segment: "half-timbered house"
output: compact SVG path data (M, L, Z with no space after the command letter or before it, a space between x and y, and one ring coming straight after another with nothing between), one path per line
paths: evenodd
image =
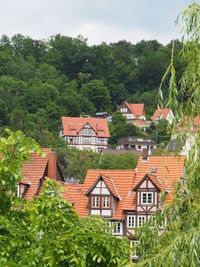
M75 147L81 150L88 149L98 152L102 151L102 149L106 149L108 146L108 140L110 136L108 126L107 120L104 118L95 118L89 117L85 118L81 117L62 117L60 129L60 137L62 137L67 141L69 146L71 147Z
M151 156L146 157L140 156L135 170L88 170L84 183L81 187L79 185L79 193L75 201L74 207L76 212L81 216L100 216L106 220L112 225L114 225L113 234L120 236L126 236L131 239L134 239L134 228L139 227L151 217L163 205L173 199L173 187L176 181L179 182L183 175L185 157L175 158L172 156L161 157L163 156ZM165 199L161 199L161 191L166 195Z

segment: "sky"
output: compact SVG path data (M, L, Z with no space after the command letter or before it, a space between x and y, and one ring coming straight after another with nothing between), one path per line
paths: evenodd
M81 35L86 38L89 45L99 44L103 42L110 43L117 42L120 40L124 40L136 43L142 40L151 40L156 39L161 43L166 44L174 38L180 38L180 29L175 25L175 21L178 15L188 4L192 3L192 0L0 0L1 7L0 12L0 35L6 34L10 37L18 33L37 39L47 39L51 36L60 33L60 34L75 37Z

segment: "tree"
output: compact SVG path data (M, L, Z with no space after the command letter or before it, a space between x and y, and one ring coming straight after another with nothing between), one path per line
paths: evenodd
M138 156L128 152L117 156L110 153L102 155L99 161L98 166L99 169L135 169L135 168L137 164Z
M88 98L91 103L95 106L97 112L98 111L110 111L110 94L108 89L104 84L102 80L91 80L91 81L83 85L83 86L81 90L82 95Z
M0 196L0 244L1 248L0 255L0 266L57 266L61 267L68 266L76 267L81 266L99 267L108 266L126 266L129 262L129 255L130 251L127 239L119 239L112 235L106 223L99 218L93 218L81 219L75 213L71 204L64 201L61 196L62 188L54 181L46 178L42 195L37 197L31 201L26 201L15 196L16 189L16 185L22 178L21 170L22 162L30 160L30 154L33 150L42 155L42 151L37 143L32 139L28 138L20 131L13 133L7 130L7 136L1 137L0 146L1 159L0 160L0 183L1 187Z
M200 244L200 177L199 173L200 167L200 130L198 127L196 135L196 141L186 162L185 171L185 180L183 185L176 184L175 189L175 196L172 202L161 209L158 213L154 222L152 221L141 229L138 234L140 245L138 249L140 260L137 266L199 266ZM200 35L199 31L200 15L200 7L197 3L193 3L183 10L179 18L181 22L183 35L182 40L183 49L181 53L183 60L189 62L180 81L181 88L178 90L176 83L175 71L173 57L174 44L172 48L171 62L162 80L159 94L162 101L162 86L168 75L170 75L169 84L169 99L168 106L173 109L175 114L175 122L170 129L174 133L176 133L178 139L182 140L183 132L184 116L189 115L192 122L195 116L199 116L200 112L199 98L200 78L199 70L200 62L200 49L199 45ZM184 109L185 103L179 101L187 94L188 99L185 111ZM166 220L165 231L161 231L160 227ZM188 135L193 134L190 127L186 130ZM154 226L149 229L149 225Z

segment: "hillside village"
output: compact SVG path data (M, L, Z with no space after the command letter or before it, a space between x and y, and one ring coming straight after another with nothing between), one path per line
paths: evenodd
M136 168L120 170L112 169L88 169L86 175L81 182L73 177L64 177L58 161L56 152L49 148L43 149L45 153L45 157L43 158L35 153L31 155L30 162L23 165L22 172L24 179L17 185L17 195L29 200L33 199L36 195L40 195L47 176L57 182L64 190L62 194L63 199L72 204L74 210L80 217L95 216L99 216L106 220L112 229L113 236L122 237L126 237L129 239L131 246L138 241L135 235L135 228L140 227L146 222L152 219L155 213L164 205L171 202L174 197L174 185L178 182L184 185L185 177L185 162L192 145L187 139L191 146L182 147L183 155L177 158L173 153L166 155L152 155L153 151L157 149L157 145L150 139L143 137L128 137L120 139L115 151L131 151L139 155ZM91 150L97 153L105 153L107 149L111 154L108 144L109 137L110 137L107 118L104 113L105 118L87 117L62 117L59 136L60 135L71 149L74 148L81 150ZM163 120L168 120L168 124L173 122L173 113L167 109L156 110L152 118L152 122L146 122L144 104L129 104L125 101L119 108L120 112L128 119L130 124L136 124L142 127L143 131L153 123L159 124ZM185 119L185 128L189 120L190 130L194 131L194 137L199 125L200 120L196 118L193 123L187 116ZM131 259L138 260L137 256L134 252ZM174 147L170 147L171 151L175 150L174 140L172 140ZM165 226L163 224L160 231L162 232ZM109 121L113 120L110 115Z
M38 40L19 34L9 37L3 34L0 39L0 246L0 266L83 267L117 267L150 266L179 267L200 266L200 128L199 94L200 82L199 69L200 63L199 34L200 7L197 3L193 3L183 10L178 19L182 22L182 39L170 41L166 46L155 40L148 41L143 40L135 44L125 40L114 43L103 42L97 45L89 45L86 39L81 36L75 38L57 34L46 40Z

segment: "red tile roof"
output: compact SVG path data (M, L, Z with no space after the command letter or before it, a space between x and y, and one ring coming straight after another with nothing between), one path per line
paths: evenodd
M158 117L161 119L159 120L166 119L168 114L169 114L170 110L171 109L165 108L161 109L156 109L152 117L152 121L155 122L156 121L156 117Z
M42 178L44 174L45 170L47 166L48 160L48 156L52 149L46 148L43 149L43 150L46 154L46 156L44 157L38 156L37 153L32 153L30 158L30 162L26 162L24 163L22 168L21 171L24 177L28 180L31 185L28 189L25 196L25 199L31 200L37 192L40 181L40 178ZM23 178L22 182L24 180Z
M119 196L120 194L120 199L117 206L115 213L112 219L122 219L123 217L123 212L122 208L125 202L128 192L132 186L133 182L134 172L133 170L88 170L85 179L84 183L82 187L80 199L79 197L78 201L79 203L75 209L76 212L81 216L87 216L88 214L88 197L85 195L87 192L93 185L101 174L104 178L109 184L108 186L112 187L113 186L111 180L112 179L115 186L116 186Z
M195 132L196 132L198 127L200 124L200 117L196 116L195 116L192 120L190 116L185 116L184 119L184 123L187 124L187 123L189 124L192 131Z
M79 202L82 192L82 184L74 183L76 184L70 183L61 183L61 187L62 185L64 188L64 192L62 193L62 197L68 202L72 203L73 206L75 211L77 211L78 210Z
M180 158L172 156L165 156L167 157L159 156L150 156L147 162L142 160L142 157L139 157L134 180L133 184L133 188L135 188L147 174L153 182L160 190L168 193L166 197L165 202L166 203L173 200L174 195L173 194L173 187L176 181L180 181L181 176L182 178L184 168L184 164L186 157L182 156ZM123 209L126 210L134 210L136 202L136 195L134 191L131 191L127 197ZM151 170L152 168L156 168L156 173L152 175Z
M21 167L21 172L24 177L21 181L21 183L28 185L28 189L24 197L25 199L30 200L37 194L41 191L39 191L41 185L41 181L40 179L45 177L45 175L46 175L55 180L57 179L56 172L57 171L61 171L58 168L57 164L57 160L56 153L51 150L53 149L47 148L43 148L43 152L47 155L44 156L46 157L40 156L36 153L31 153L29 162L24 162L22 168ZM60 172L61 176L60 177L58 173L58 178L64 181L64 178L63 178L61 173ZM56 168L53 172L50 173L49 170L53 170L51 169ZM52 177L51 174L54 174L55 172L55 177Z
M111 178L105 175L102 174L101 173L95 182L89 189L85 194L86 195L88 195L94 187L98 182L100 179L104 179L103 180L108 188L114 196L118 198L118 199L122 199L121 198L118 191L116 186L113 180L113 178Z
M124 102L125 104L132 113L133 115L137 117L144 116L145 116L145 114L144 103L137 104L133 104L126 102Z
M180 181L180 179L183 175L184 165L186 157L184 156L177 157L171 156L150 156L148 161L146 162L142 160L142 157L139 158L137 166L137 171L136 176L135 183L137 183L143 178L145 174L150 173L151 173L152 168L156 168L156 173L152 174L155 176L160 180L166 189L169 193L167 198L169 199L173 199L173 188L174 184L176 181Z
M87 124L89 124L93 129L98 137L110 137L107 120L104 118L95 118L89 117L85 118L81 117L62 117L62 123L63 127L64 135L69 136L77 136L79 135L79 131Z
M133 170L88 170L85 179L84 183L82 186L81 193L77 194L74 199L75 203L75 211L81 216L88 216L88 198L86 194L94 185L97 181L100 175L101 175L112 193L116 196L119 194L120 198L114 215L112 219L120 220L123 219L123 210L134 210L136 202L136 193L133 189L141 182L143 178L147 175L158 188L162 191L167 192L167 196L165 202L171 201L174 197L173 192L173 187L175 182L180 180L183 174L184 165L185 157L176 158L173 156L150 156L148 161L143 161L140 155L135 173ZM152 174L151 172L152 168L156 168L156 172ZM70 199L70 194L67 198Z

